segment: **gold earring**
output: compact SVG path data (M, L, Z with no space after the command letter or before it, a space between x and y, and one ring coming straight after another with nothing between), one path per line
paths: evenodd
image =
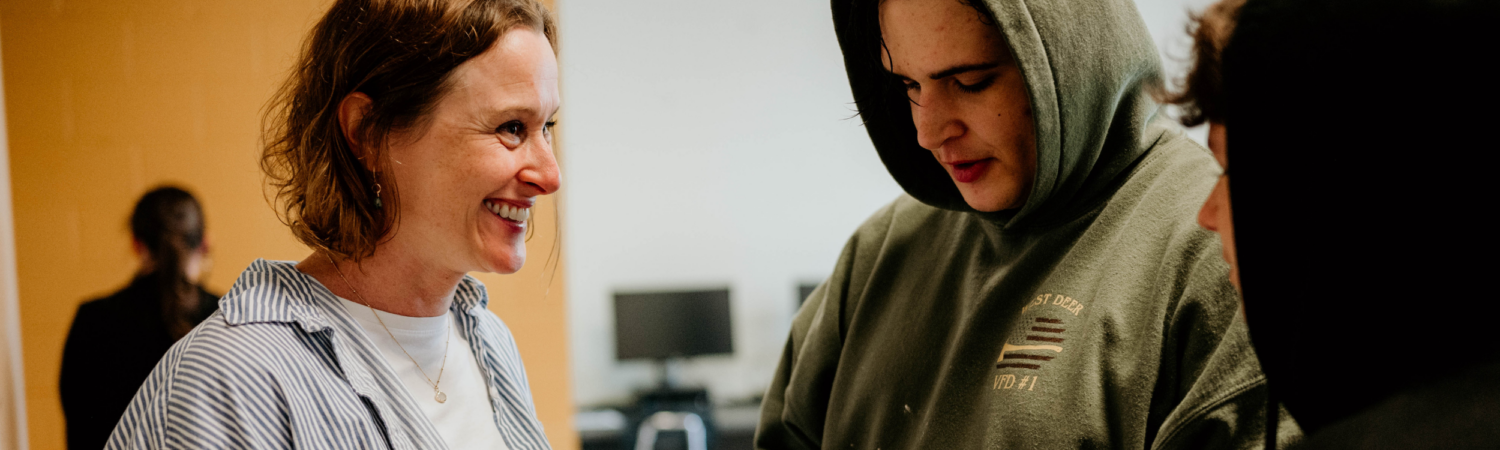
M383 204L380 195L381 189L381 185L376 182L375 189L375 197L373 202L373 206L377 209L383 209Z

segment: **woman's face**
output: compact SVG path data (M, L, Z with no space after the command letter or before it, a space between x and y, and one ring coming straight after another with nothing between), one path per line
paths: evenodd
M525 261L526 220L538 196L555 192L560 187L560 175L552 147L551 121L560 106L557 61L547 39L540 33L525 27L505 33L490 49L454 69L451 86L427 118L429 123L408 134L392 136L389 152L391 173L400 187L400 215L395 234L380 249L416 258L416 263L461 272L515 273Z
M1220 176L1217 183L1197 215L1201 226L1219 234L1222 244L1223 259L1231 266L1230 281L1239 290L1240 285L1233 229L1232 214L1229 196L1225 126L1217 123L1210 123L1209 146L1216 160L1226 170L1226 174Z
M959 1L885 0L880 5L880 25L887 52L881 52L886 69L905 82L919 145L929 150L950 176L968 205L979 211L998 211L1022 207L1029 196L1037 170L1034 125L1024 78L997 26L986 22L977 10Z

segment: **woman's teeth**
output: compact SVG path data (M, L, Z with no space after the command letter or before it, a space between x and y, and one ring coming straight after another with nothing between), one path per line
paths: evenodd
M507 203L496 203L485 200L484 205L495 214L507 219L519 222L524 222L529 218L530 212L530 208L515 207Z

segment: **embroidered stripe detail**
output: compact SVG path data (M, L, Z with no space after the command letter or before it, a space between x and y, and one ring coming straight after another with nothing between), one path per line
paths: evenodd
M1017 363L1001 363L996 365L997 368L1015 368L1035 370L1040 368L1040 365L1035 364Z
M1054 356L1036 355L1022 354L1012 353L1005 356L1006 359L1023 359L1045 361L1049 361L1055 358Z

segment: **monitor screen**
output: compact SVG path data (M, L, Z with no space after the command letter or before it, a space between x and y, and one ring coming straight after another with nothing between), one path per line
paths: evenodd
M821 282L817 283L802 283L798 285L798 292L797 305L800 307L810 296L814 290L818 287Z
M660 359L711 354L732 354L731 325L728 288L712 290L615 293L614 298L617 359Z

